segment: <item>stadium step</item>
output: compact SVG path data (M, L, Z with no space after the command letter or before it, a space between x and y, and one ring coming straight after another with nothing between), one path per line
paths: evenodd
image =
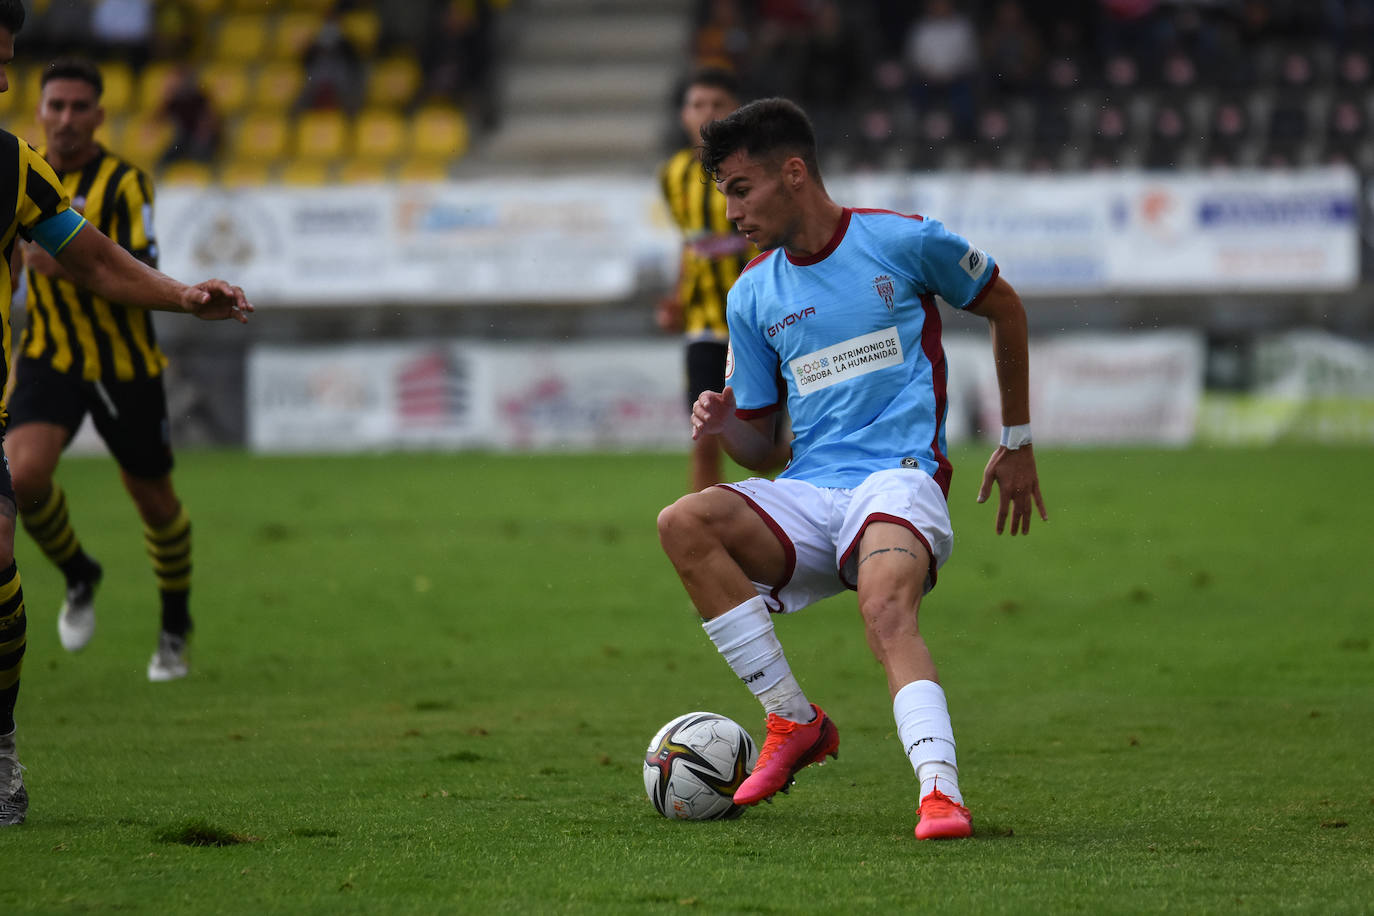
M691 26L692 0L530 0L511 11L510 39L504 62L500 126L480 140L458 168L458 175L540 173L582 171L635 171L649 175L668 150L666 140L676 122L672 96L673 84L682 74Z
M656 118L664 117L666 103L670 98L675 75L660 64L628 64L615 62L596 64L536 64L524 66L511 74L507 82L505 100L508 111L531 113L538 111L561 112L615 108L622 110L645 109L644 113Z
M612 28L599 16L559 13L538 16L527 22L518 38L522 50L532 58L550 63L583 60L592 52L600 59L624 62L660 62L674 59L682 53L685 17L681 12L637 11L627 19L618 18Z

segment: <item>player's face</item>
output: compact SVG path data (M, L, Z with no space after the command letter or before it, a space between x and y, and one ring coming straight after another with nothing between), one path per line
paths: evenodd
M799 231L801 223L800 209L795 198L787 189L785 174L788 161L781 163L752 158L740 150L727 157L719 167L717 185L727 200L726 216L761 251L786 245Z
M103 121L104 116L95 87L83 80L60 78L51 80L43 87L39 105L38 116L45 133L49 155L59 159L77 157L88 151L94 143L94 133Z
M0 92L8 91L9 86L7 69L14 56L14 46L15 42L14 35L6 28L0 25Z
M731 93L718 87L695 85L687 90L680 114L682 125L690 142L694 145L700 142L700 128L707 123L723 118L733 112L738 106L738 101Z

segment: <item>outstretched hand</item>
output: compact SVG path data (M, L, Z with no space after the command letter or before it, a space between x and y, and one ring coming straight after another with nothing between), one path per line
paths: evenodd
M727 420L735 414L736 401L733 389L727 385L723 392L705 391L700 394L692 409L692 437L695 441L703 435L719 435L724 429Z
M249 313L254 312L254 307L248 302L242 289L219 279L210 279L189 287L183 295L183 309L204 320L222 320L231 318L241 323L247 323Z
M995 528L999 535L1003 533L1010 505L1011 511L1011 535L1028 534L1031 517L1031 505L1032 499L1043 521L1049 521L1040 491L1037 471L1031 445L1027 444L1012 451L1001 445L994 452L985 468L977 500L981 504L988 499L994 480L998 485L999 505Z

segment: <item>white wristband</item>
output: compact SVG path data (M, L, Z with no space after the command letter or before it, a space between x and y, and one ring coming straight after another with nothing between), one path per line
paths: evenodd
M1000 445L1010 450L1015 450L1025 445L1031 444L1032 440L1030 423L1011 426L1002 426Z

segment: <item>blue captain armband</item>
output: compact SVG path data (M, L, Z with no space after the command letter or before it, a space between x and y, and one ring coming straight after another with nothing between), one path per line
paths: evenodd
M81 214L71 209L67 209L37 224L30 229L29 236L52 256L57 256L76 235L87 222Z

